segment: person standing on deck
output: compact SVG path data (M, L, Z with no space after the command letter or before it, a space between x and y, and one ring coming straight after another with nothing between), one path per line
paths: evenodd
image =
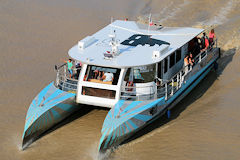
M201 39L202 48L201 51L202 52L207 50L209 46L209 42L208 37L207 37L205 32L204 31L203 36Z
M69 77L72 78L73 72L73 66L72 59L68 59L68 61L64 61L66 64L67 62L67 68L69 73Z
M188 59L189 61L189 56L187 54L184 59L184 66L185 76L188 72L188 68L189 63Z
M114 77L113 73L109 72L105 73L104 72L103 78L103 82L112 82L114 78Z
M194 60L191 52L190 54L189 59L189 63L192 67L194 64Z
M214 45L214 40L215 36L214 29L211 29L210 33L209 31L209 45L212 46Z

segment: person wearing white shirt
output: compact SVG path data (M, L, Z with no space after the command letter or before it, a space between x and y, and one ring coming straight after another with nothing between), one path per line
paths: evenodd
M113 73L107 72L108 73L104 73L103 80L103 82L112 82L113 80Z

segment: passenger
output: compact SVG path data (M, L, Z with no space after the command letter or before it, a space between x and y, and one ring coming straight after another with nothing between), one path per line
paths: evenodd
M103 78L103 82L112 82L114 78L113 73L107 72L108 73L104 73Z
M194 39L194 47L192 52L193 56L192 54L193 57L197 56L200 52L201 48L200 50L200 45L198 41L199 38L197 37L195 38Z
M77 61L75 61L75 66L77 70L76 78L78 79L80 73L81 67L82 66L81 62Z
M97 78L97 80L102 80L102 74L103 76L102 71L99 71Z
M189 63L188 59L189 61L189 56L187 54L184 59L184 64L185 76L188 72L188 68Z
M80 69L82 65L81 62L77 61L76 60L75 65L78 70L79 67Z
M133 71L134 75L134 83L140 83L144 82L144 78L142 76L140 72L140 69L134 69L134 73Z
M93 73L94 73L92 79L97 79L99 72L98 70L94 70Z
M215 36L214 29L211 29L210 33L209 31L209 45L212 46L214 45L214 40Z
M72 78L73 72L73 66L72 59L68 59L68 61L64 61L66 64L67 62L67 68L69 73L69 77Z
M194 61L193 56L190 52L189 61L189 63L192 67L194 65Z
M208 37L207 37L205 32L204 31L203 36L201 39L201 45L202 45L201 49L202 47L201 52L202 52L208 49L209 45L209 42Z

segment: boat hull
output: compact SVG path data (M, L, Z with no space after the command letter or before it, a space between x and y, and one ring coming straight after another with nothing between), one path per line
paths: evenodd
M75 93L66 92L59 89L54 86L53 82L47 86L35 97L30 106L27 113L23 135L22 148L24 149L28 146L47 130L67 117L77 110L81 107L75 103Z
M102 130L102 136L100 140L99 147L99 152L105 152L107 149L118 146L120 144L145 126L147 125L164 114L173 107L195 88L199 83L210 71L213 67L219 57L219 53L221 52L217 49L211 53L214 55L209 59L205 60L197 66L195 66L195 71L185 77L186 81L183 83L181 88L172 96L166 101L164 96L157 100L148 101L142 102L144 101L132 101L132 102L121 100L110 110L104 122Z

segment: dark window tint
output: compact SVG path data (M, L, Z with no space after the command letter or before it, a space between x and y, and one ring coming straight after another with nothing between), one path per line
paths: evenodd
M175 52L171 54L170 57L170 69L173 65L174 67L175 62Z
M158 63L158 75L157 73L158 77L158 78L162 79L162 61Z
M116 99L115 98L116 91L103 89L96 88L86 87L83 86L82 91L82 95L85 95L99 97L112 99Z
M176 53L176 63L181 60L181 48L177 50Z
M168 69L168 57L166 57L164 61L164 73L166 73Z

